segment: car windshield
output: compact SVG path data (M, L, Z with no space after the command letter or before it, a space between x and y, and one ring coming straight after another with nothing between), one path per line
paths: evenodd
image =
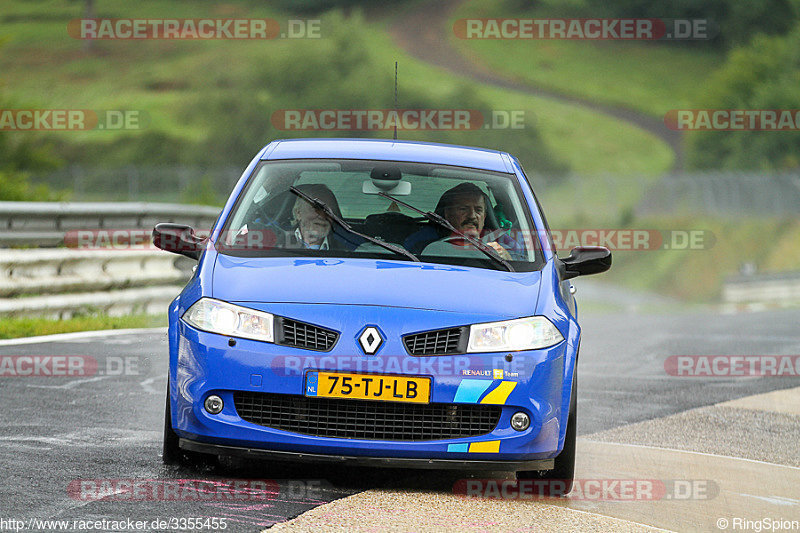
M220 253L242 256L270 256L352 257L402 260L529 272L542 267L539 240L515 175L460 167L416 163L358 160L314 160L264 161L256 168L228 217L217 243Z

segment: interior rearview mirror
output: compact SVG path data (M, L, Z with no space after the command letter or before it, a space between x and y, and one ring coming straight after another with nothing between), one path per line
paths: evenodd
M406 196L411 194L411 183L406 181L402 180L402 174L397 168L393 167L375 166L371 172L369 181L364 181L362 185L362 192L365 194L378 194L382 192L397 196Z

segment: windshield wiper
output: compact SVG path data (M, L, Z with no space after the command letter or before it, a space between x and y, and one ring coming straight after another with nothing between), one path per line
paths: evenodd
M515 269L492 248L481 241L463 233L457 229L445 218L434 212L426 212L392 196L384 192L379 192L378 195L384 197L400 204L420 214L428 220L441 226L449 230L458 236L464 239L490 258L503 266L510 272L515 272Z
M313 198L291 185L289 190L304 199L314 207L325 213L331 219L344 229L349 232L383 248L408 258L415 262L420 262L420 259L410 252L400 246L363 234L355 230L344 220L335 214L329 206L317 198Z

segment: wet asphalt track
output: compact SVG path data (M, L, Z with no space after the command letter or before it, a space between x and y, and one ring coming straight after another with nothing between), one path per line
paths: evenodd
M233 463L194 471L162 466L160 456L167 360L165 333L152 331L103 337L86 337L50 342L15 345L0 344L0 355L91 355L103 366L109 356L137 362L140 375L108 375L85 378L0 378L0 397L2 401L0 444L0 519L42 519L139 520L202 517L226 518L227 531L255 531L297 515L313 507L369 487L418 488L447 491L462 474L447 472L381 470L256 463ZM669 355L800 355L800 313L796 309L745 314L725 315L698 313L676 314L588 314L581 319L584 329L579 367L579 434L584 435L753 394L800 385L799 378L677 378L666 375L663 362ZM181 501L88 501L69 491L79 479L186 479L225 480L233 478L272 479L277 483L251 501L201 501L185 498ZM306 484L291 480L311 480Z

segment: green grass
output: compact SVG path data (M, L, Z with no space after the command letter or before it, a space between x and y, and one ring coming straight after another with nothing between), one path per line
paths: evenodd
M553 184L547 183L544 178L533 177L533 185L552 226L570 224L575 226L606 227L619 224L620 220L631 219L644 191L657 178L640 173L623 175L611 174L591 174L570 176Z
M391 77L395 59L400 63L400 104L408 93L422 90L439 100L464 86L495 110L525 110L528 126L536 127L551 152L569 166L572 175L559 182L538 176L535 163L526 165L553 227L638 227L674 229L704 227L717 233L719 244L710 250L688 251L616 252L614 268L602 279L695 301L709 301L718 296L723 276L737 271L740 262L753 261L766 270L792 269L796 265L800 228L774 221L764 223L681 220L630 221L630 215L646 186L673 165L672 151L657 138L629 124L586 109L513 91L482 85L413 59L395 46L387 32L398 10L414 6L394 7L382 12L375 7L358 29L367 36L369 54ZM66 21L81 16L82 3L63 0L42 0L34 3L0 0L0 18L26 12L46 19L33 21L4 21L0 31L8 42L0 51L0 92L18 107L133 109L146 111L150 118L149 128L194 142L206 137L202 122L187 114L186 103L208 88L234 89L249 79L253 64L277 60L295 44L291 41L97 41L95 54L86 55L82 43L66 35ZM671 108L690 107L708 73L721 63L721 55L698 47L662 47L651 43L491 41L466 41L455 38L449 28L442 29L452 42L494 69L523 81L599 101L631 107L656 116ZM118 0L97 2L97 17L270 17L283 20L290 17L260 3L215 5L209 2L154 0L132 4ZM0 321L0 338L84 330L162 325L146 317L111 317L89 316L62 321L10 319ZM510 12L497 13L488 0L470 0L453 16L515 16ZM114 132L61 133L75 142L113 138ZM480 130L462 134L464 144L485 145ZM522 16L547 16L547 5ZM319 46L327 46L324 15ZM423 138L421 133L400 133L403 139ZM757 238L759 234L777 236L772 239ZM263 98L270 97L268 80ZM740 234L740 223L751 229Z
M222 85L235 87L248 78L253 64L277 59L293 45L292 40L254 41L95 41L95 52L87 55L81 42L66 34L66 21L81 16L82 3L56 0L28 3L0 0L0 13L14 17L1 30L9 40L0 53L0 94L5 94L18 107L33 107L144 110L150 118L148 128L191 141L202 140L206 134L201 121L187 114L187 101L206 88ZM386 32L398 8L372 15L361 28L369 38L368 50L378 65L386 65L387 76L391 76L395 59L400 62L400 102L408 89L418 87L433 96L450 94L454 88L465 84L487 102L491 109L525 111L551 151L577 173L608 172L652 176L670 169L673 160L669 149L659 140L631 126L598 113L507 90L486 87L415 60L396 47ZM97 5L97 17L185 17L226 16L291 18L262 4L218 6L208 2L153 0L132 5L121 0L107 0ZM109 140L119 133L104 131L58 133L75 142ZM480 130L464 136L466 144L482 145ZM326 46L324 15L319 46ZM38 16L40 20L24 21L19 14ZM329 107L336 108L338 103L332 100Z
M589 110L518 92L487 86L475 85L476 93L492 105L492 109L503 110L521 110L534 119L525 123L538 128L548 148L559 158L566 161L572 171L577 174L594 173L614 173L648 178L659 175L671 168L673 161L673 155L669 147L658 138L629 124ZM394 59L400 62L402 84L410 87L423 87L430 91L437 91L446 95L456 83L471 83L468 79L425 64L409 56L395 47L382 26L370 27L372 45L371 50L380 64L393 65ZM480 145L482 131L469 132L475 136L474 144ZM530 173L537 173L534 166L525 170Z
M93 314L61 320L41 318L0 318L0 339L9 339L71 332L115 329L146 328L167 326L166 315L144 315L112 316Z
M535 124L539 127L543 138L554 155L567 161L572 172L577 175L605 173L631 177L632 181L639 180L648 181L672 168L674 156L669 146L655 136L630 124L581 108L515 92L487 87L478 92L498 103L498 109L528 109L536 118ZM537 168L526 168L526 172L536 173Z
M710 231L714 237L711 245L703 249L636 251L614 252L612 269L603 276L606 281L638 289L661 293L688 302L711 302L719 300L723 283L726 277L737 274L743 263L754 263L759 272L775 272L796 270L800 257L800 221L779 219L748 219L728 220L709 218L661 218L639 220L629 226L645 229L676 230L701 230Z
M191 140L201 139L204 131L189 125L190 121L181 111L187 95L223 76L234 78L245 75L250 61L267 59L289 45L292 41L229 41L115 40L94 41L94 53L86 53L83 48L84 43L67 35L67 21L81 17L83 2L48 0L33 4L6 0L0 2L0 13L15 17L13 22L4 24L3 33L8 39L0 58L4 92L18 104L68 108L145 110L151 119L148 128L162 131ZM287 19L268 7L227 4L219 6L209 2L154 0L135 4L118 0L98 3L96 16L114 18L154 18L251 17ZM86 139L110 138L118 133L105 131L69 132L70 138L79 142ZM45 20L24 21L15 16L23 14L46 16Z
M464 54L472 57L489 68L510 78L544 88L602 103L634 109L660 118L670 109L690 108L698 102L703 90L703 80L723 62L725 53L700 42L692 45L605 41L460 39L452 33L452 23L459 18L501 17L506 18L552 18L580 16L578 12L570 13L570 8L550 0L539 2L535 9L513 12L495 0L468 0L457 9L451 19L450 39Z

